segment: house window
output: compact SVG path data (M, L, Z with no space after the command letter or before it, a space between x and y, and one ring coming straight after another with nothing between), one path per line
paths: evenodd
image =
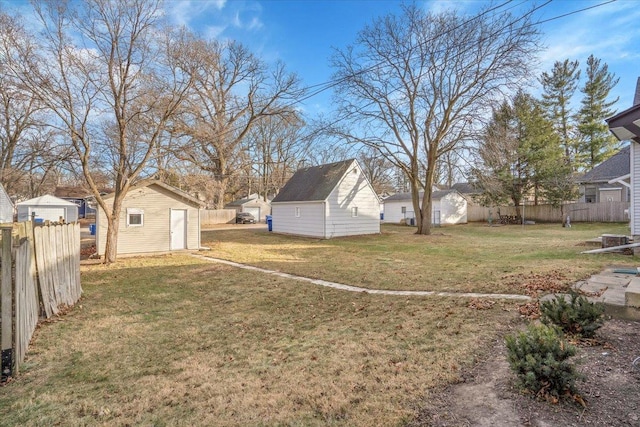
M301 211L300 207L295 207L295 217L300 217Z
M142 227L144 224L144 212L142 209L132 208L127 208L127 227Z
M358 208L356 207L352 207L351 210L351 216L353 217L357 217L358 215Z
M585 187L585 191L584 195L586 204L587 203L596 203L597 201L597 190L595 186L588 186L590 187Z

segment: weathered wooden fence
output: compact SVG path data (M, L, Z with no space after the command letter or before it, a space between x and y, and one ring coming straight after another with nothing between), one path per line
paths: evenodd
M0 309L2 356L2 380L18 373L40 315L49 318L57 314L65 307L72 306L80 297L82 291L80 280L80 227L78 223L51 226L33 227L31 222L2 225L2 255L1 259L2 281L0 291L1 304Z
M572 222L625 222L629 221L628 211L629 207L629 202L605 202L603 203L573 203L565 204L562 210L549 205L528 205L524 206L524 216L525 220L541 222L562 222L563 217L569 216ZM467 211L467 218L469 222L488 222L490 215L493 221L497 222L498 218L498 209L501 215L514 215L523 213L523 207L506 206L496 207L468 206Z
M201 227L205 227L209 225L222 224L235 222L235 219L237 211L234 209L218 209L216 210L201 210L200 215Z

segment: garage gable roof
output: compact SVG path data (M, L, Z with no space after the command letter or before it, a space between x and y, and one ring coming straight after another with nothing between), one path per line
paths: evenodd
M75 203L50 195L45 195L38 197L17 203L16 206L69 206L78 207Z
M301 201L324 201L336 187L350 167L356 160L354 159L344 161L299 169L284 186L273 200L272 203Z
M155 185L164 189L171 193L178 199L189 203L197 207L203 207L204 203L201 201L181 190L170 185L164 183L159 180L151 179L143 180L130 187L128 191L130 192L134 190ZM103 199L110 199L115 196L115 192L103 196Z

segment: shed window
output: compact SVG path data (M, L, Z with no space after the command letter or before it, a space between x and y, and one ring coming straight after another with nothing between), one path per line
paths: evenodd
M301 211L300 207L295 207L295 217L300 217L301 215Z
M358 208L356 207L352 207L351 210L351 216L353 217L357 217L358 215Z
M585 194L584 192L585 198L585 202L588 203L596 203L597 201L597 190L595 186L587 186L589 187L585 187Z
M127 227L142 227L144 224L144 211L141 209L131 208L127 208Z
M402 206L401 208L401 212L402 214L406 214L406 206Z

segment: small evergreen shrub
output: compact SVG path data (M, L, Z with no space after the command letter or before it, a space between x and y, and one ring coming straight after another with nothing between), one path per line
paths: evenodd
M526 331L506 337L507 356L510 367L516 374L518 386L527 391L555 400L563 396L575 396L575 383L579 376L573 365L568 359L576 354L576 348L560 338L557 328L544 325L530 325Z
M564 296L558 296L553 300L545 301L540 304L541 320L544 324L552 324L561 328L563 332L580 337L587 338L592 338L597 330L603 325L604 304L590 302L588 299L572 291L568 302Z

